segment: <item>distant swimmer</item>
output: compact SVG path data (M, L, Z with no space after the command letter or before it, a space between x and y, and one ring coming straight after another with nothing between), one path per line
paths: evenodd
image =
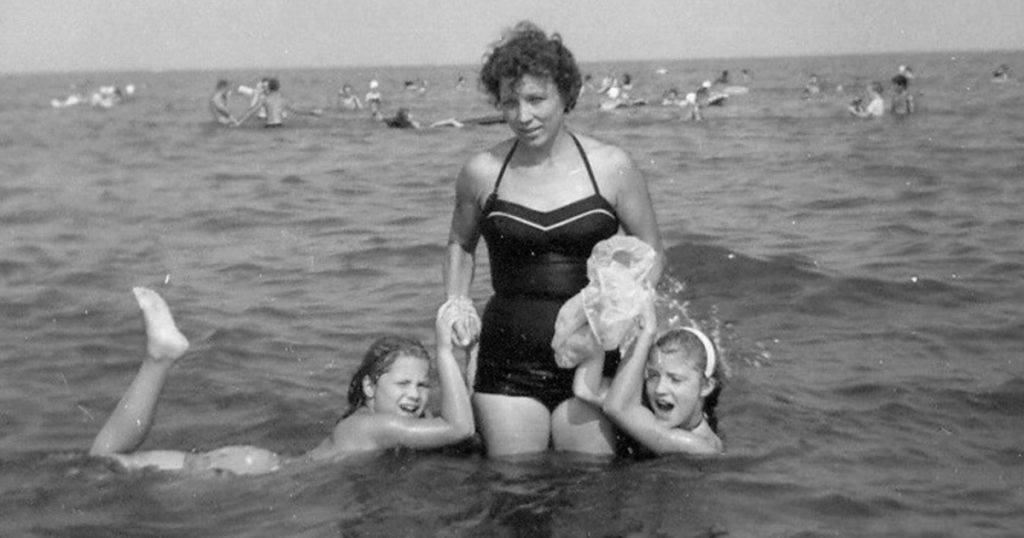
M379 88L379 81L374 77L369 83L369 90L365 96L366 106L371 110L371 116L375 119L384 119L381 112L382 98Z
M279 127L283 124L284 112L280 94L278 90L279 84L276 79L264 78L257 84L252 97L250 108L235 121L236 126L240 125L256 113L265 120L265 127ZM269 89L273 80L273 90ZM275 107L272 113L270 107ZM272 90L274 97L270 96Z
M584 77L577 96L578 99L588 92L596 89L594 85L592 75L588 73Z
M421 128L420 123L414 119L413 114L408 109L403 107L398 109L395 115L391 117L382 119L385 125L392 128L407 129L417 129Z
M617 78L613 78L609 86L605 91L598 105L600 110L605 111L609 111L621 108L643 106L647 104L646 99L631 99L627 90L632 88L632 79L628 73L623 76L624 83Z
M604 111L613 110L623 105L628 98L621 89L621 84L618 78L614 78L610 82L609 86L604 90L603 95L599 103L599 109Z
M1004 63L999 66L993 71L991 81L996 83L1000 83L1005 82L1009 80L1011 75L1011 69L1009 65Z
M102 86L90 96L90 103L93 107L110 108L117 104L121 103L123 99L123 92L116 86L108 85L110 86Z
M337 105L339 109L346 110L360 110L363 108L363 104L359 97L354 94L352 86L348 84L344 84L341 89L339 89L337 97Z
M427 91L428 85L427 81L421 78L418 78L414 80L406 80L404 83L405 90L419 93L423 93Z
M633 87L632 76L628 73L624 73L621 80L621 88L623 92L627 92L632 91Z
M678 89L673 87L667 90L663 93L661 105L664 106L681 106L685 105L685 101L680 97Z
M853 101L849 108L850 113L858 117L865 118L882 117L885 112L885 107L882 95L883 89L882 84L878 82L873 82L867 86L868 98L868 104L864 106L863 98L858 98Z
M894 115L908 115L914 113L915 109L914 96L908 91L908 81L904 75L895 75L892 80L895 92L891 103L890 110Z
M264 128L274 128L283 126L283 122L288 112L305 115L322 116L322 110L316 108L310 109L298 107L287 104L280 91L280 84L277 78L266 78L265 91L259 93L255 103L235 122L235 126L243 124L247 119L260 110L265 110L266 114Z
M419 121L415 119L413 115L408 108L398 108L396 115L382 120L387 127L401 129L421 129L422 127ZM464 123L454 118L449 118L431 123L427 128L448 127L455 127L460 128L464 126Z
M250 97L250 107L254 107L263 97L267 89L268 78L264 77L257 82L254 87L243 86L239 86L238 92L242 94ZM265 108L261 107L257 112L258 118L265 119L267 115Z
M809 96L816 95L821 93L821 82L818 76L812 73L804 87L803 92L805 96Z
M687 111L686 115L681 118L684 121L702 122L704 118L701 110L702 106L700 103L696 92L689 92L685 97L682 105Z
M729 94L712 90L713 83L709 80L705 80L695 93L697 102L700 107L703 108L710 106L723 106Z
M78 105L86 103L87 99L84 95L77 93L73 93L62 100L56 98L51 100L51 106L54 108L64 108Z
M123 89L119 86L115 85L108 85L100 86L87 97L85 94L78 92L73 93L64 99L51 99L50 103L53 108L64 108L78 105L87 104L99 108L110 108L114 106L128 101L134 96L135 90L135 86L130 84Z
M236 121L230 111L228 106L229 98L232 92L229 81L221 78L217 83L214 91L209 100L209 109L215 122L224 125L233 125Z
M728 85L730 82L730 75L728 70L723 70L721 74L714 82L714 84Z

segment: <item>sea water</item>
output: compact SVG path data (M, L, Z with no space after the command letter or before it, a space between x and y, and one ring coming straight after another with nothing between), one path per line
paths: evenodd
M146 448L201 449L246 442L289 454L303 453L327 435L343 409L347 384L366 346L390 331L432 341L432 316L443 298L441 266L458 170L468 156L511 136L504 125L412 131L388 130L362 113L330 109L342 83L364 93L372 76L380 79L386 114L407 106L422 123L494 112L480 92L455 90L457 76L474 79L474 66L349 68L320 70L3 75L0 107L0 536L1021 536L1024 522L1024 84L990 82L990 70L1020 53L975 53L583 64L595 79L628 72L648 106L599 113L595 93L585 93L568 121L573 130L622 146L648 179L679 304L716 335L731 369L718 411L727 454L711 461L682 457L612 462L556 453L492 462L473 452L370 454L335 465L290 469L269 476L201 479L151 472L125 472L85 451L136 370L145 345L131 286L149 285L165 296L194 348L169 379ZM205 102L219 77L249 86L261 75L278 75L286 98L297 105L325 108L322 117L291 116L283 129L222 128L211 123ZM870 80L887 81L899 64L911 64L918 114L862 121L847 115L846 106ZM725 69L750 90L706 111L704 123L682 122L682 109L659 106L662 92L675 86L685 93ZM49 106L77 88L130 84L137 88L133 100L109 109ZM481 309L491 291L483 246L472 296ZM801 88L812 72L826 82L824 93L805 98ZM430 83L425 93L405 91L403 82L422 78ZM240 114L247 99L234 96L230 106Z

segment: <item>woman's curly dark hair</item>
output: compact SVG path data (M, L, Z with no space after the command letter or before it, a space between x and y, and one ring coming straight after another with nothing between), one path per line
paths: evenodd
M548 36L531 21L522 21L504 35L501 41L493 45L490 52L486 57L480 73L480 85L496 106L500 100L501 80L510 79L517 82L525 75L540 77L547 77L553 80L565 104L564 112L568 112L574 108L582 85L582 77L578 66L571 52L565 47L558 33Z

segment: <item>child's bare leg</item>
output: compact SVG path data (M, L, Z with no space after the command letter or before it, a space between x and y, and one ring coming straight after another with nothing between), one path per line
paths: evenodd
M189 343L176 326L167 304L156 292L146 288L136 287L133 292L141 309L145 323L148 356L143 362L136 376L94 441L89 454L114 454L131 452L142 443L151 426L158 399L171 366L187 351Z

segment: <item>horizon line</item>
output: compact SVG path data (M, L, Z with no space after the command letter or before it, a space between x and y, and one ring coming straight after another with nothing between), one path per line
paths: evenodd
M255 70L270 71L321 70L339 69L424 68L464 67L475 68L480 64L460 63L385 63L365 63L325 66L304 65L268 67L246 66L146 68L135 67L115 69L24 70L2 71L0 75L51 75L93 73L165 73L184 72L245 71ZM957 50L918 50L910 49L902 51L871 51L795 54L762 55L708 56L685 58L631 58L605 59L578 61L579 66L599 63L704 61L719 60L735 61L748 60L786 59L816 57L825 58L863 57L908 54L906 55L921 55L1022 53L1024 49L999 49L978 48Z

